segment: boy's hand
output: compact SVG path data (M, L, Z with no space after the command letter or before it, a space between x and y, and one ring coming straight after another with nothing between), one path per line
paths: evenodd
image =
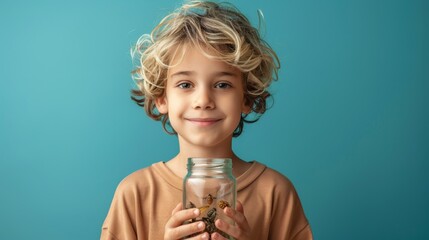
M184 221L190 220L199 216L200 212L199 210L195 208L183 210L182 203L179 203L172 212L171 218L167 221L165 228L164 236L164 240L173 240L182 239L187 236L197 233L202 232L205 228L205 224L201 221L184 225L182 225ZM209 235L205 232L193 237L187 239L208 239Z
M251 234L250 227L244 214L243 206L242 206L241 202L237 201L237 205L236 210L229 207L224 208L224 213L235 222L235 225L232 225L226 222L219 219L215 222L216 227L230 236L237 240L244 240L251 239ZM217 233L213 233L211 237L216 240L225 240L227 239Z

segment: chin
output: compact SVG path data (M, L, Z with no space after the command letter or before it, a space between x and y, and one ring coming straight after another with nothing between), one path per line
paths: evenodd
M218 146L225 142L228 139L226 138L209 137L205 136L197 137L193 136L193 137L186 139L185 140L189 142L191 144L195 146L201 147L205 147L209 148Z

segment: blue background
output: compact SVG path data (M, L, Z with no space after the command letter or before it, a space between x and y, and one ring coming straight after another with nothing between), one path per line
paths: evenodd
M244 134L233 143L236 151L243 159L260 161L280 171L292 180L299 193L306 213L317 239L429 239L429 181L427 172L429 168L429 96L429 1L387 1L375 0L347 1L336 0L268 1L234 0L234 4L257 24L257 8L263 11L266 21L265 38L277 52L282 63L279 81L273 84L274 106L257 123L245 127ZM176 139L163 133L160 123L151 120L130 100L129 91L134 85L129 73L133 68L128 51L140 35L149 32L163 16L180 5L180 1L159 0L155 1L58 1L0 0L0 239L97 239L115 189L120 180L130 173L158 161L171 159L178 150Z

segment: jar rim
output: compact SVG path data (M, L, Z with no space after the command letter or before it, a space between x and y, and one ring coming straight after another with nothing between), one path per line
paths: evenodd
M196 168L194 167L200 168L198 167L205 168L228 167L232 167L232 159L230 158L213 158L195 157L192 157L188 158L188 164L187 164L189 168Z

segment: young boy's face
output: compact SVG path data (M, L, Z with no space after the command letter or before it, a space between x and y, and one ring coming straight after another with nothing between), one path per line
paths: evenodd
M233 133L240 121L241 113L248 113L251 109L245 105L244 98L242 75L240 70L221 61L208 58L195 47L188 47L182 59L180 56L173 60L168 73L165 97L155 100L159 113L168 114L171 125L178 134L180 141L184 141L188 144L204 147L222 146L219 144L227 144L231 141Z

